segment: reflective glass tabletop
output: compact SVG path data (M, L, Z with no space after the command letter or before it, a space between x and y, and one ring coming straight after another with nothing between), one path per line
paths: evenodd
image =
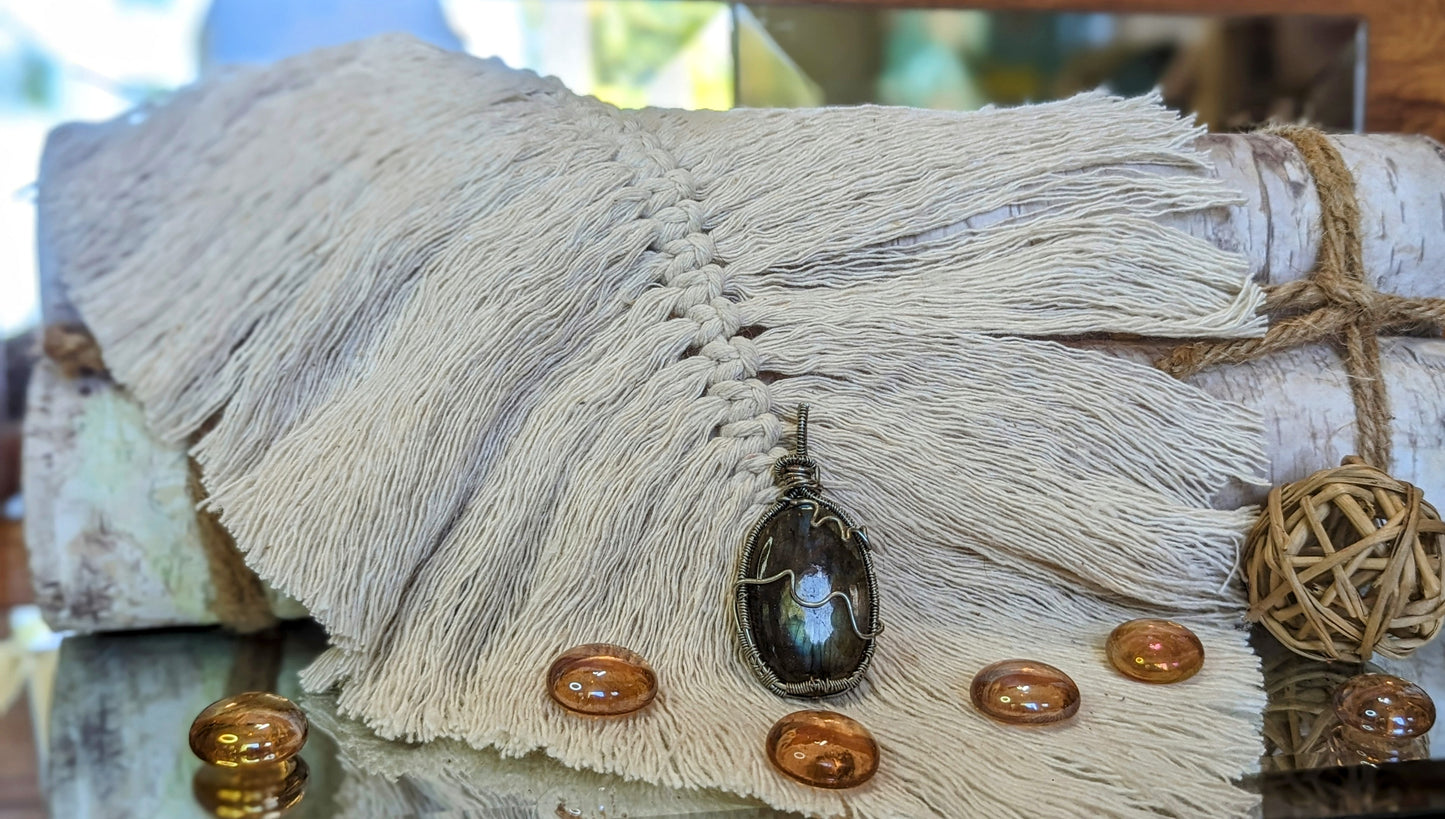
M215 803L216 782L205 777L185 742L192 719L207 703L248 689L274 691L296 700L311 718L311 737L301 754L307 770L304 797L284 815L295 819L341 816L613 817L757 817L786 815L729 794L673 790L567 768L539 754L514 759L448 742L414 745L379 740L353 721L338 717L334 700L301 693L296 674L325 647L325 636L312 624L295 622L266 635L241 637L210 629L158 631L71 637L61 641L51 669L32 677L31 705L45 802L53 817L185 817L266 815L204 808ZM1436 727L1430 758L1388 764L1341 767L1311 743L1312 727L1335 684L1359 669L1331 666L1287 655L1262 634L1256 636L1271 700L1262 721L1267 752L1260 774L1244 783L1262 793L1264 817L1421 816L1445 813L1445 741ZM1438 696L1445 646L1432 645L1409 665L1385 670L1432 678Z

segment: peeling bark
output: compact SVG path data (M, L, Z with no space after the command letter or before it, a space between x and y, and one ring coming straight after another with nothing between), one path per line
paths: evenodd
M1429 137L1381 134L1331 136L1356 180L1361 212L1364 265L1377 290L1407 296L1445 297L1445 277L1440 274L1445 257L1445 150ZM1199 213L1177 223L1179 228L1246 257L1257 282L1269 285L1302 278L1313 268L1321 239L1319 198L1299 151L1286 139L1265 134L1205 135L1199 144L1212 158L1215 175L1242 193L1245 201L1223 213Z
M219 605L197 515L187 490L188 468L185 450L160 442L146 428L141 407L116 386L100 378L67 379L51 362L41 362L34 372L30 388L23 467L26 539L37 601L52 628L83 632L216 623ZM267 588L264 599L277 617L305 616L300 606Z

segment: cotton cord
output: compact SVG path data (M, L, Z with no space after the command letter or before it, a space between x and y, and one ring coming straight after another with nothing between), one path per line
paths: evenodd
M309 607L333 645L302 677L310 691L334 690L338 708L384 738L548 755L568 765L674 788L723 790L805 813L856 817L1245 814L1259 799L1234 785L1259 759L1260 678L1238 619L1242 600L1220 589L1253 515L1209 506L1228 481L1257 481L1264 463L1259 420L1149 367L1026 337L1085 332L1233 338L1264 332L1244 259L1156 222L1240 201L1208 173L1196 127L1150 99L1087 94L1065 102L967 114L868 107L803 111L621 111L529 73L387 36L203 83L136 121L60 131L47 150L39 196L65 283L118 381L133 392L164 439L191 441L213 509L259 576ZM808 703L771 696L741 660L729 603L742 537L778 492L770 477L799 403L811 404L809 445L833 497L871 529L887 631L863 686L826 704L858 718L877 735L888 761L866 788L821 792L779 778L759 750L773 720ZM1163 612L1187 621L1205 641L1212 661L1187 689L1090 696L1073 725L1019 739L969 709L965 683L979 667L1021 651L1067 670L1090 693L1124 686L1102 658L1103 639L1119 620ZM601 639L639 651L659 671L660 694L646 711L623 721L575 720L550 705L541 678L558 651Z
M1274 320L1263 338L1196 342L1175 348L1156 365L1177 378L1185 378L1211 366L1248 361L1283 350L1321 341L1334 342L1343 357L1356 413L1358 453L1368 462L1388 471L1392 462L1391 411L1381 368L1378 337L1382 334L1439 334L1445 326L1445 299L1405 297L1379 292L1371 285L1363 263L1359 204L1353 175L1335 146L1321 130L1305 126L1291 125L1268 128L1265 132L1287 139L1297 147L1312 175L1320 199L1322 239L1316 267L1307 278L1266 287L1265 310Z
M212 607L218 623L242 635L274 627L278 621L272 612L262 581L245 562L231 535L219 521L215 513L204 509L206 490L200 478L200 471L194 459L188 459L187 491L196 507L197 534L206 560L210 582L215 595Z

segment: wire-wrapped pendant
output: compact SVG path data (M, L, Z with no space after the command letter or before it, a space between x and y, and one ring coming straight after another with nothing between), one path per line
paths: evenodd
M877 586L867 537L840 508L823 498L817 464L807 457L807 404L799 407L795 452L778 460L772 472L781 490L780 496L751 529L743 546L735 588L736 617L743 651L760 680L773 692L787 696L821 697L846 691L859 684L868 666L880 627L877 602Z

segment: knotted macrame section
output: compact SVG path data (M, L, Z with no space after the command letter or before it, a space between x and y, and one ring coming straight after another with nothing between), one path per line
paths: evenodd
M58 133L48 150L40 205L67 256L54 259L115 377L141 401L159 434L194 445L210 504L260 576L308 605L335 646L304 677L382 737L544 753L566 764L673 787L718 789L813 814L862 816L1215 815L1246 812L1257 799L1232 784L1261 753L1259 669L1238 626L1241 599L1226 584L1250 514L1209 507L1222 484L1257 476L1262 458L1256 421L1153 369L1040 339L1101 332L1182 338L1258 336L1261 293L1247 282L1242 260L1160 224L1175 215L1234 203L1192 147L1199 131L1154 100L1085 95L1063 103L963 114L879 108L731 112L621 111L530 74L388 37L205 83L141 117ZM761 751L770 724L803 704L767 694L740 659L728 602L741 538L774 494L768 468L787 448L792 406L813 405L814 449L830 494L871 528L886 631L864 685L827 703L870 726L883 748L883 767L867 787L839 793L808 789L774 774ZM549 660L567 646L614 641L644 654L659 672L661 693L650 710L620 722L576 719L550 705L541 683ZM986 663L1022 654L1066 669L1085 693L1077 719L1054 730L1021 732L990 723L967 705L967 680ZM1180 688L1132 685L1110 671L1101 647L1118 621L1151 614L1185 619L1207 644L1208 667Z

